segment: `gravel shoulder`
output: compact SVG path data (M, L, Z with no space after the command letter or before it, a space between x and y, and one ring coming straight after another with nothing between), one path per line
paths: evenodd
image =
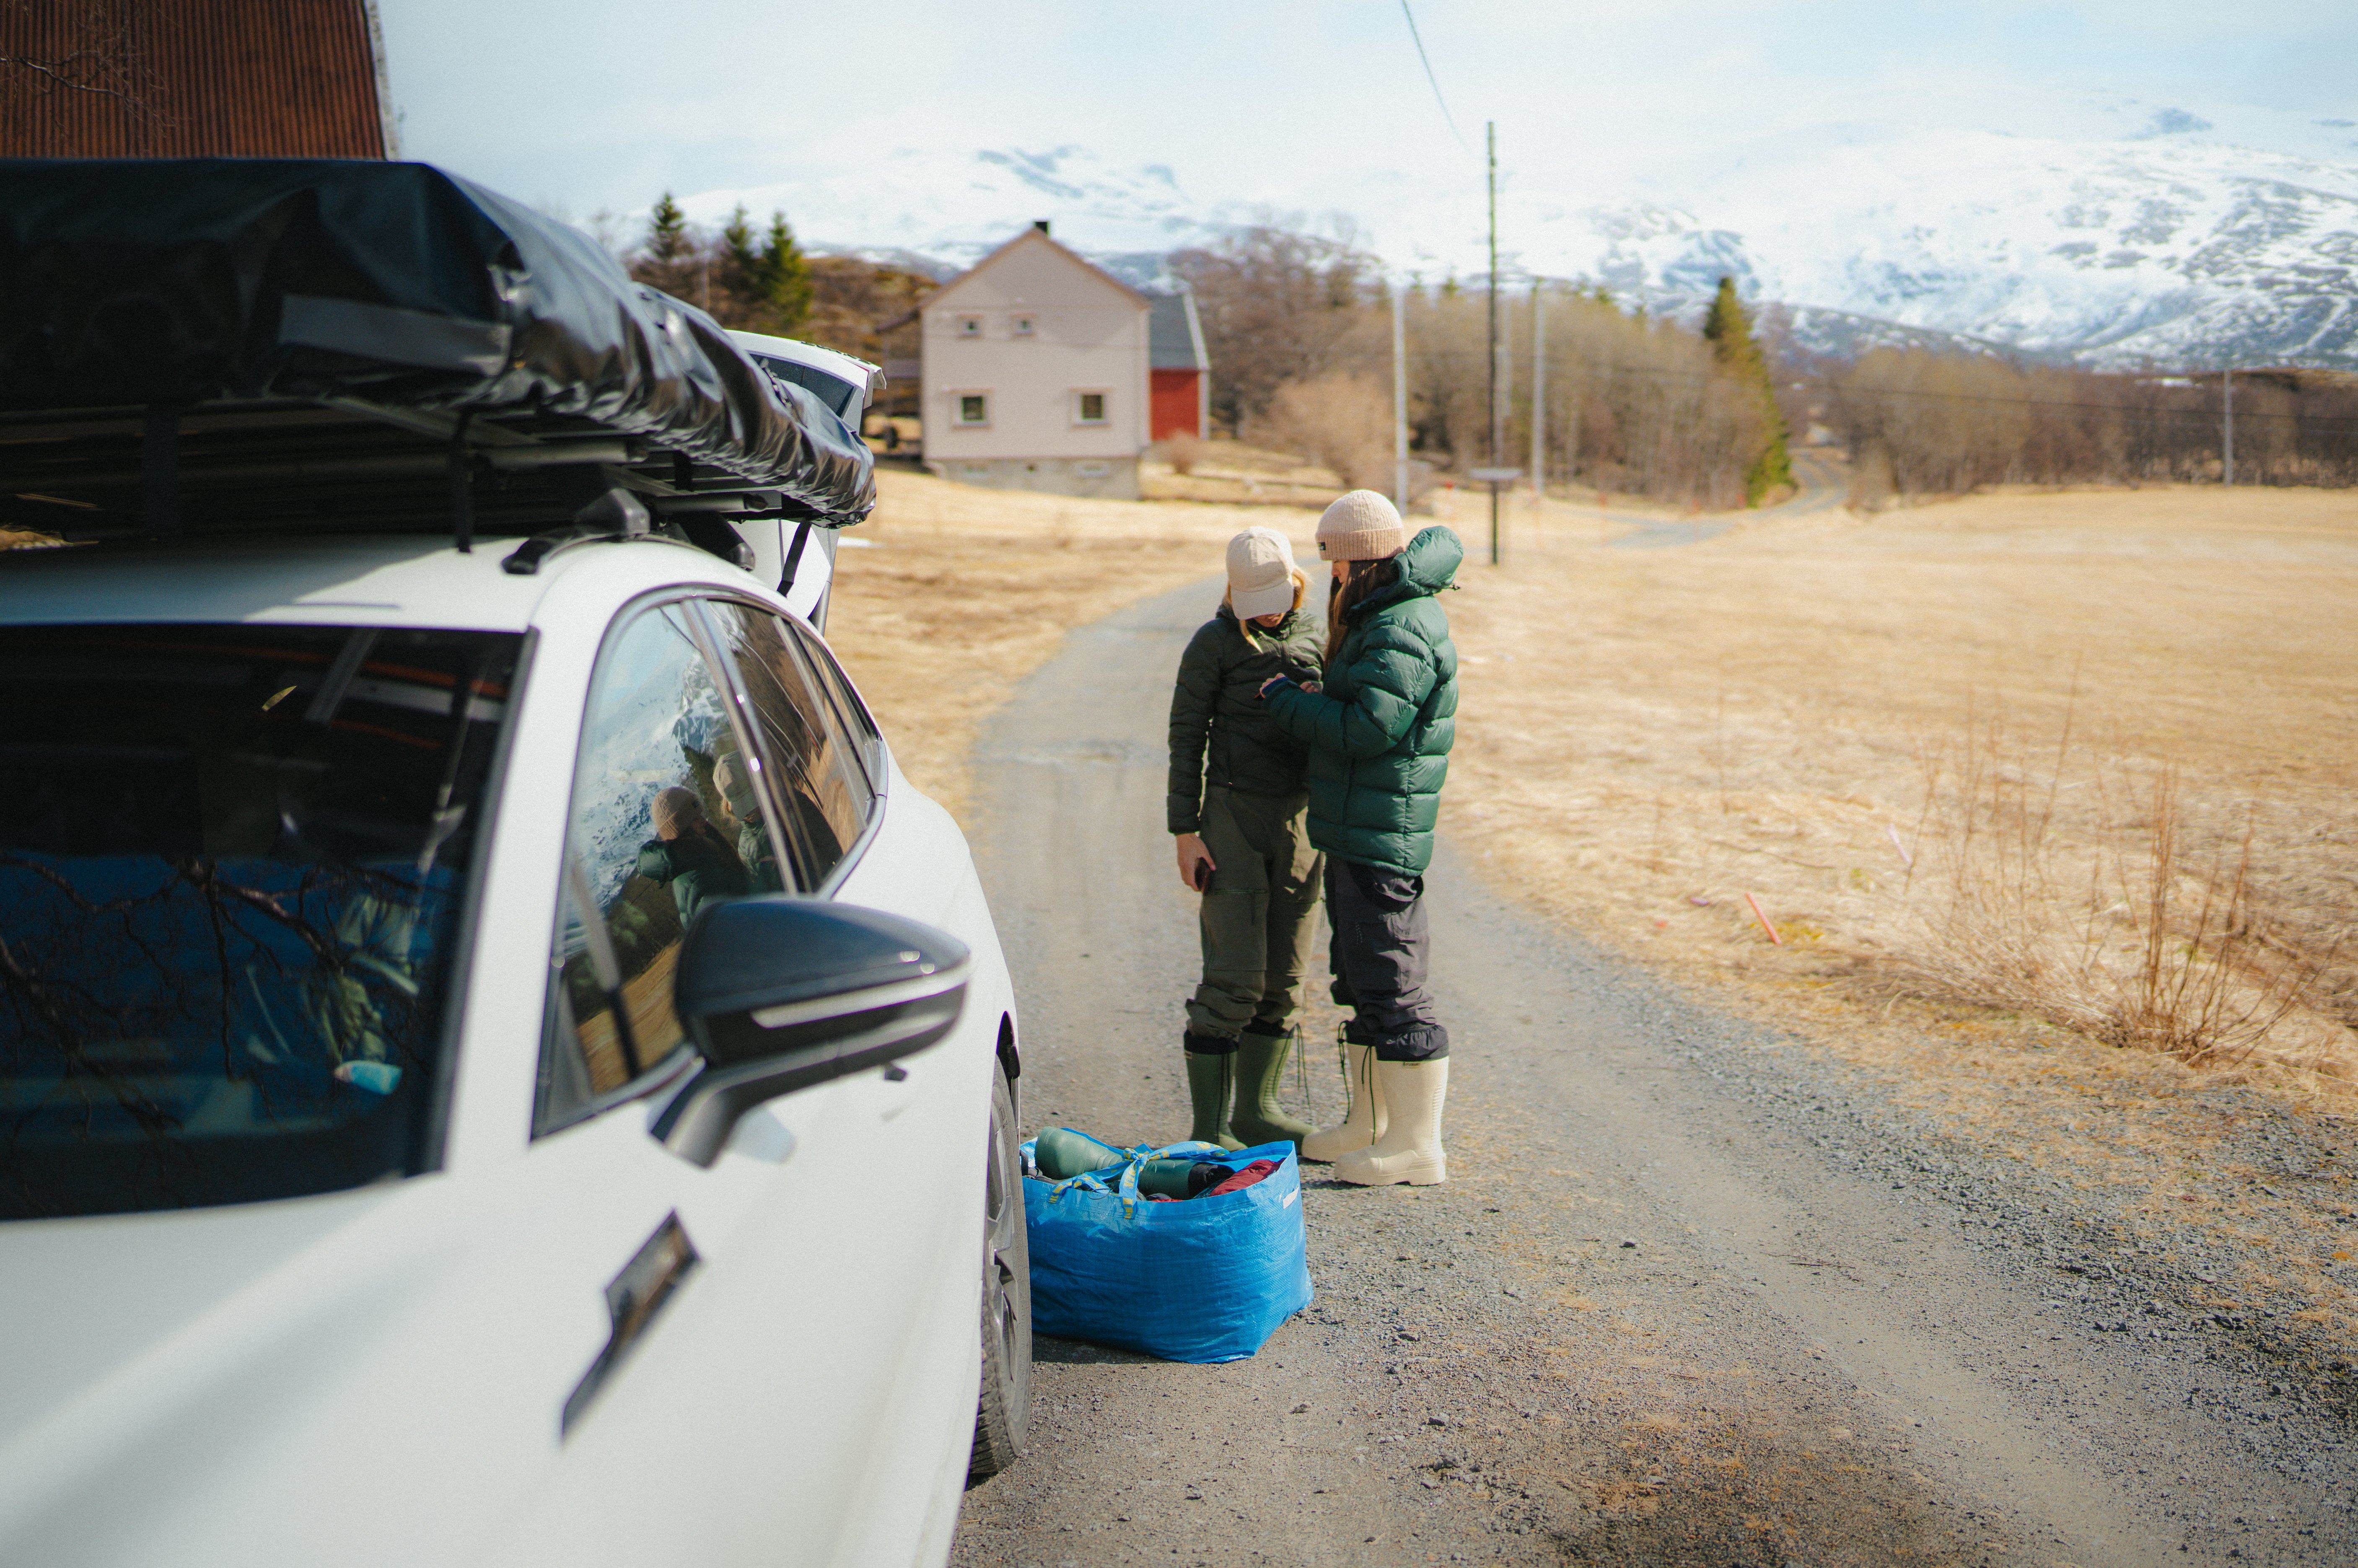
M2357 1486L2332 1367L2303 1365L2297 1330L2208 1304L2221 1273L2188 1244L2149 1249L2084 1190L1974 1147L1887 1079L1705 1003L1525 914L1451 851L1432 875L1436 985L1456 1044L1448 1121L1453 1180L1433 1190L1304 1187L1316 1299L1249 1362L1188 1368L1071 1342L1041 1340L1033 1453L967 1498L957 1563L1573 1562L1736 1563L2338 1562L2358 1557ZM1080 627L988 723L978 751L976 843L1025 1009L1025 1128L1066 1124L1124 1141L1184 1134L1177 1012L1195 965L1191 901L1174 885L1160 826L1163 710L1179 644L1217 597L1200 584ZM1321 1118L1340 1108L1331 1048L1316 1048L1296 1097ZM2334 1158L2290 1123L2266 1131L2288 1165Z

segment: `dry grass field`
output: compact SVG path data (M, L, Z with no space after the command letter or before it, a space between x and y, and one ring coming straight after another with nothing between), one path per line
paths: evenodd
M1950 1134L2119 1200L2125 1224L2160 1245L2190 1225L2274 1259L2246 1286L2291 1292L2358 1329L2338 1186L2278 1193L2252 1110L2335 1119L2358 1114L2358 494L2173 489L1986 495L1860 519L1843 514L1751 524L1696 546L1645 551L1599 549L1592 524L1522 522L1501 568L1469 568L1450 604L1466 672L1445 824L1494 879L1552 915L1853 1062Z
M1472 568L1454 608L1466 664L1465 720L1448 806L1455 828L1541 903L1610 942L1685 968L1767 979L1838 977L1857 989L1994 1005L2206 1067L2260 1063L2321 1097L2358 1094L2350 936L2358 930L2358 833L2344 807L2358 775L2357 498L2326 492L2168 491L1986 496L1861 521L1844 514L1764 524L1693 547L1639 552L1595 549L1585 529L1527 529L1503 568Z

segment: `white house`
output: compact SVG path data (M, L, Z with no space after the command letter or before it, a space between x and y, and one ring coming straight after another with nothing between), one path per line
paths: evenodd
M1052 240L1043 222L1001 247L931 297L921 308L924 456L927 468L943 477L988 486L1126 499L1139 496L1139 457L1150 439L1151 300Z

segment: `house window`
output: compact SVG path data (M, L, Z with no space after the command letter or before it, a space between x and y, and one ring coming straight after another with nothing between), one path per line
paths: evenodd
M980 316L964 316L957 319L957 337L978 339L982 336L983 323Z
M1102 391L1079 391L1075 394L1075 423L1082 425L1104 425L1108 423L1107 409L1107 394Z
M1012 319L1012 334L1017 337L1031 337L1034 335L1034 318L1029 315L1017 315Z
M957 394L957 423L962 426L981 426L989 423L987 394L981 393Z

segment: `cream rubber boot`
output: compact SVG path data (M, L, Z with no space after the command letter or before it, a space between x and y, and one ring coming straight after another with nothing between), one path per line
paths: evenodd
M1388 1117L1385 1130L1371 1146L1336 1160L1334 1173L1337 1179L1357 1184L1437 1184L1445 1181L1445 1158L1441 1141L1441 1122L1448 1076L1448 1057L1418 1062L1375 1062L1377 1089Z
M1312 1162L1331 1162L1346 1154L1369 1147L1385 1130L1385 1108L1375 1074L1374 1048L1347 1042L1343 1044L1351 1098L1347 1117L1340 1125L1313 1132L1300 1143L1300 1158Z

